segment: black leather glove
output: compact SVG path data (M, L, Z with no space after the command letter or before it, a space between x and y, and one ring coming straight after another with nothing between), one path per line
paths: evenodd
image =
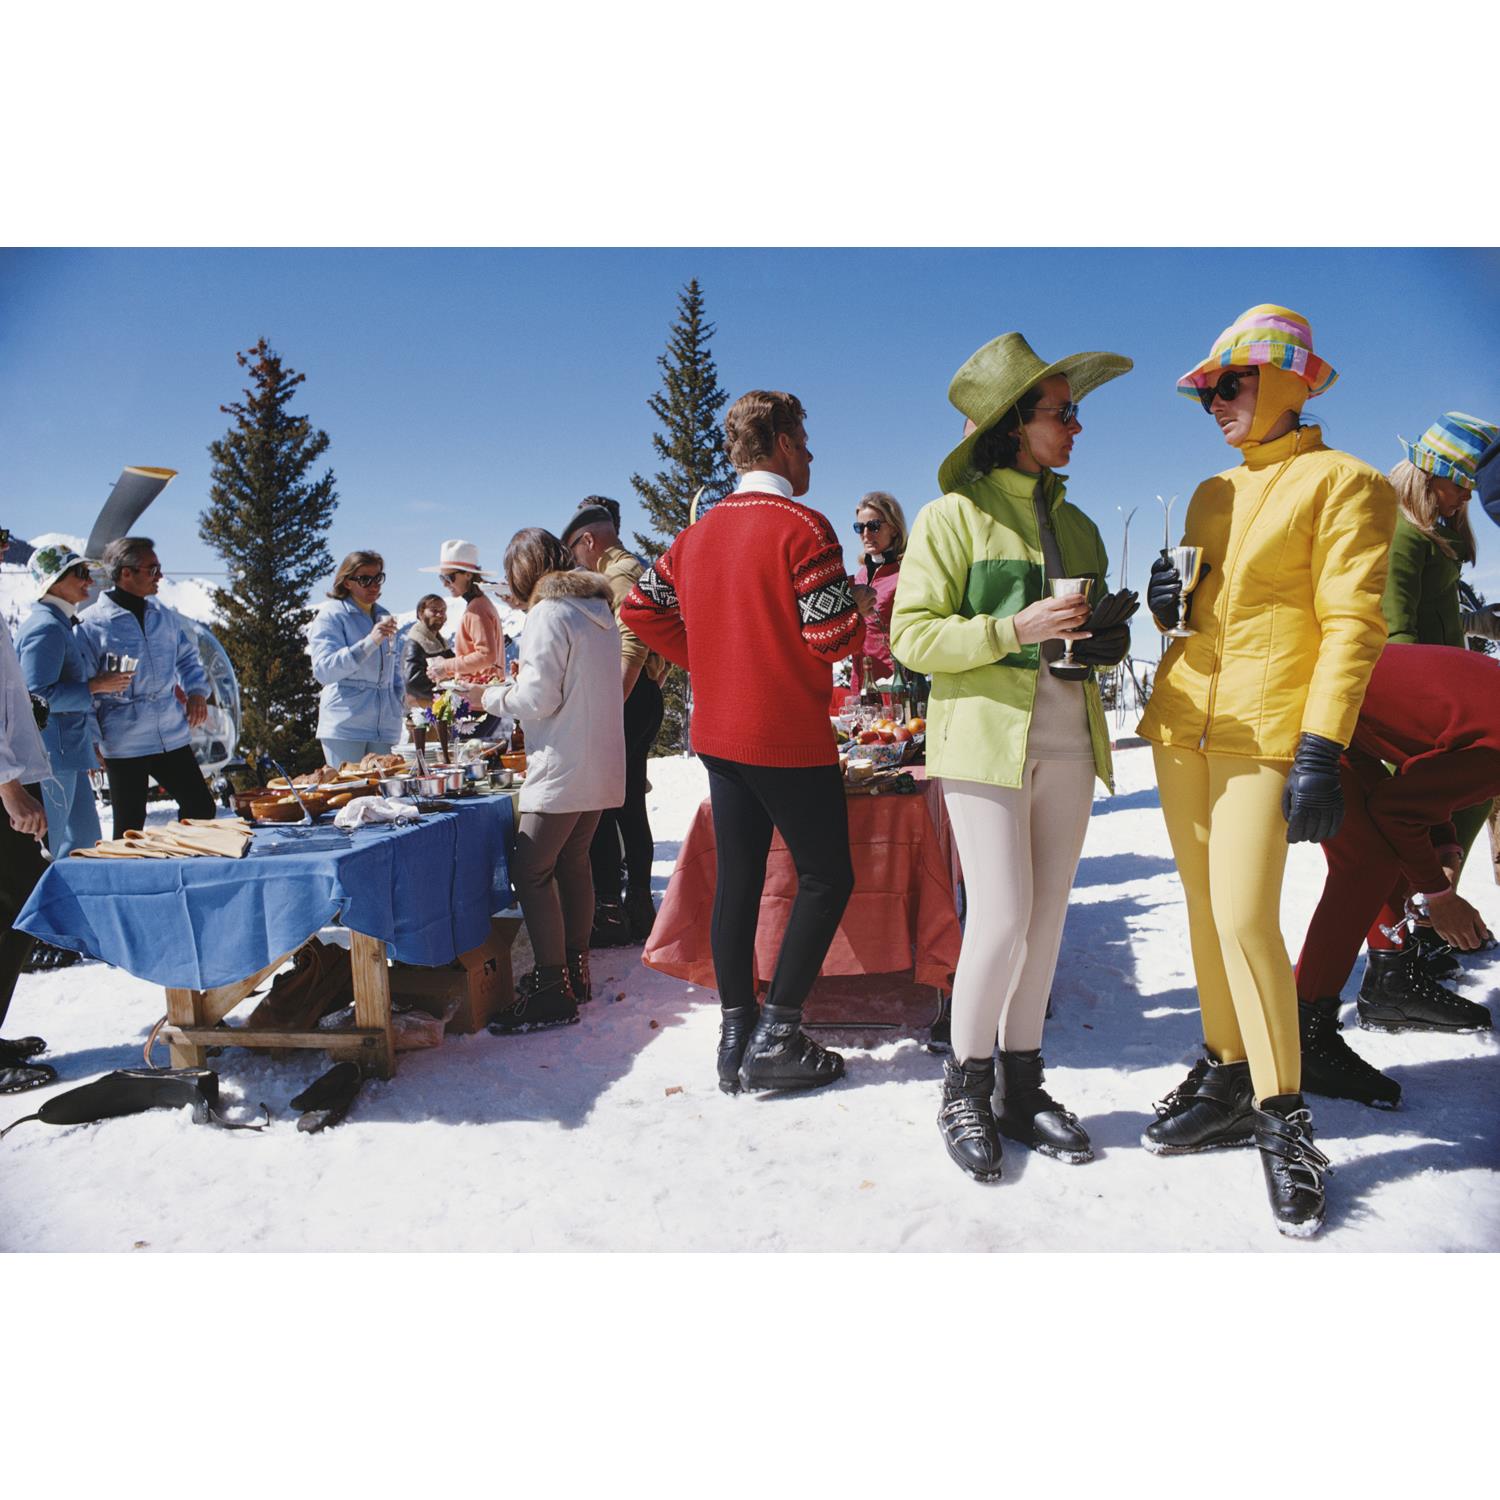
M1322 843L1336 835L1344 814L1344 803L1339 774L1339 761L1343 746L1313 734L1303 733L1283 792L1282 811L1287 823L1287 843L1306 841Z
M1088 639L1075 641L1072 650L1074 660L1094 667L1112 667L1118 665L1128 652L1130 644L1130 632L1127 625L1122 624L1109 629L1091 634Z
M1191 609L1191 595L1185 613L1182 604L1182 578L1164 548L1152 563L1147 592L1148 608L1162 631L1177 627L1180 619L1185 620ZM1200 566L1198 584L1212 571L1211 565L1204 561Z
M47 700L34 693L29 693L34 720L38 730L45 730L50 717L50 705Z
M1137 612L1139 605L1138 595L1133 590L1123 589L1118 592L1102 596L1094 605L1090 614L1081 629L1090 633L1105 632L1125 623Z

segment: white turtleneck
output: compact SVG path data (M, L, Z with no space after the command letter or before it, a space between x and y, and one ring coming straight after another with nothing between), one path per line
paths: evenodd
M760 470L751 470L742 474L734 493L773 493L789 499L794 498L792 486L788 480L776 473Z

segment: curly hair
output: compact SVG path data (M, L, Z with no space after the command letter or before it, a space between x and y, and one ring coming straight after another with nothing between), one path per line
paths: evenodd
M731 464L742 474L774 454L777 435L794 433L805 422L806 412L798 398L789 393L780 391L753 390L736 399L724 419L725 449Z

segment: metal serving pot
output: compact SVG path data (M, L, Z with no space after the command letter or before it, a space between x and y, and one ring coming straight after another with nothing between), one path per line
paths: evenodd
M379 789L382 796L389 798L400 798L412 795L415 788L416 778L398 775L380 778Z
M450 795L456 795L461 793L466 779L466 771L462 766L443 765L430 768L434 775L442 778L445 792Z
M446 777L434 774L407 778L413 792L420 797L433 798L443 796L446 786Z

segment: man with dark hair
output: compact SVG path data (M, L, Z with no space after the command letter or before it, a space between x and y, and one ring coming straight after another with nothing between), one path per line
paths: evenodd
M851 584L834 529L824 516L797 501L809 487L811 461L801 403L787 392L755 391L739 398L725 416L726 447L740 475L738 488L682 534L640 578L622 606L621 618L646 644L694 675L693 747L707 768L718 857L711 943L722 1009L718 1071L720 1090L810 1089L834 1082L844 1073L843 1060L800 1032L802 1010L854 886L845 796L827 710L832 688L832 663L860 648L871 590ZM763 1010L756 1003L753 955L772 832L781 832L797 871L798 886Z
M600 573L608 583L621 637L626 753L626 791L623 805L603 811L589 850L596 898L591 948L646 942L656 915L651 889L654 842L646 804L647 761L664 716L661 683L670 667L620 620L620 607L643 571L644 564L620 545L618 503L603 496L588 496L560 534L578 567ZM625 888L622 902L622 853Z
M149 779L154 779L177 803L181 817L214 818L218 809L190 747L191 729L206 718L210 685L195 642L176 615L155 598L163 571L149 537L124 537L108 544L102 557L114 586L78 615L77 634L90 676L102 671L106 655L135 658L137 665L129 685L119 694L99 694L96 711L114 815L113 838L144 827Z

